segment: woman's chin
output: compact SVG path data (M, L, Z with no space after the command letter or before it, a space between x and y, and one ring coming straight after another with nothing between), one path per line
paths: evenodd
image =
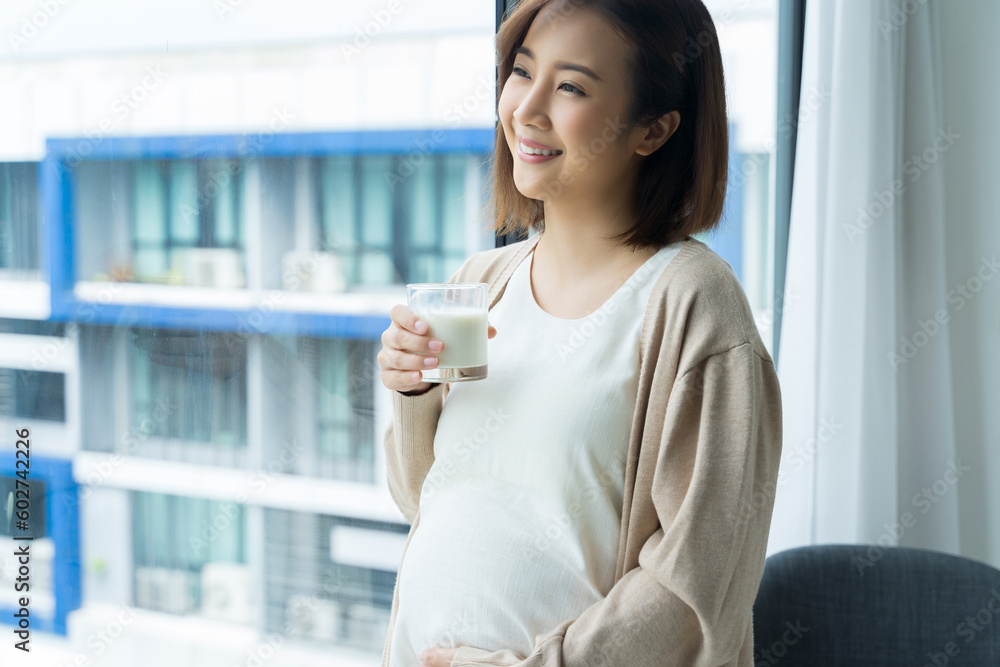
M515 186L520 193L526 198L544 201L550 200L553 193L545 188L544 186L536 181L525 183L520 182L515 178L514 180Z
M525 197L529 199L539 201L545 203L549 202L549 195L543 192L539 192L532 190L527 191L519 189L519 192Z

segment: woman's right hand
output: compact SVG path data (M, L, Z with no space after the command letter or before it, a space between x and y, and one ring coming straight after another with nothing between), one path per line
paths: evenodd
M418 318L405 304L395 304L390 311L391 324L382 334L381 339L383 346L377 355L382 383L388 389L411 395L421 394L433 387L433 383L423 382L420 371L436 368L438 361L438 357L444 345L443 341L428 335L428 323ZM489 325L488 337L493 338L497 331Z
M420 319L404 304L395 304L390 311L391 324L382 334L381 339L383 346L377 356L381 371L381 378L383 385L392 390L404 393L423 393L433 387L432 383L422 382L420 370L434 369L438 362L437 356L443 348L443 342L427 334L428 326L426 322Z

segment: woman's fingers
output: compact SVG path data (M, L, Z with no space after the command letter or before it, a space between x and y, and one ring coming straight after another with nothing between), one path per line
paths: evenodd
M390 338L390 346L396 349L407 351L417 354L439 354L444 345L439 339L426 335L418 335L402 329L397 329L394 338Z
M428 335L426 323L414 315L404 304L396 304L389 313L395 327L391 326L383 333L382 338L383 345L420 354L438 354L443 347L443 342Z
M424 334L427 330L427 323L420 319L404 304L397 304L392 307L389 314L392 321L402 328L417 334Z
M437 365L438 357L434 356L413 353L393 348L384 348L378 354L380 366L384 369L390 371L408 371L421 370L433 368Z
M423 391L430 387L429 383L422 382L421 371L437 367L438 355L444 344L439 340L427 335L427 325L406 306L398 303L390 311L391 325L383 333L381 339L384 346L377 356L383 384L390 389L403 392Z

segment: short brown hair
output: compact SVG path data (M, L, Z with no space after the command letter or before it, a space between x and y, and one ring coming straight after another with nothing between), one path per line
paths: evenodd
M717 226L722 215L727 182L728 160L728 131L723 66L716 30L708 10L701 0L522 0L502 23L495 38L498 72L497 101L512 71L515 53L540 10L548 6L563 14L579 8L594 10L614 27L630 47L626 63L630 89L626 113L628 130L648 126L674 109L681 113L681 123L665 145L643 159L637 182L637 223L629 230L613 238L622 244L636 248L651 245L666 245ZM493 181L488 206L495 234L526 233L529 229L544 230L542 201L522 196L513 181L513 160L501 122L497 123L493 159ZM627 138L630 132L622 132L619 139Z

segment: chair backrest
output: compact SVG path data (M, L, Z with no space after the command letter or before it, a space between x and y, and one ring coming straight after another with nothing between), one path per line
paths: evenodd
M782 551L768 558L754 608L754 666L863 667L1000 667L1000 570L966 558L920 549L866 545L819 545Z

